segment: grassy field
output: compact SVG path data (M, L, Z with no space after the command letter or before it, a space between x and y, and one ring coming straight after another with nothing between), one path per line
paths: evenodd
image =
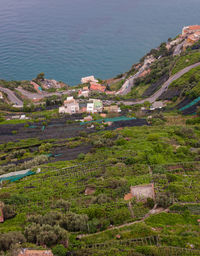
M200 62L200 52L195 52L197 51L193 52L192 52L188 54L182 56L176 61L175 65L172 70L171 74L173 75L180 71L186 67L196 63L199 62Z
M191 98L196 98L200 96L200 67L196 67L185 74L175 81L171 83L170 87L172 88L173 87L180 88L185 95Z

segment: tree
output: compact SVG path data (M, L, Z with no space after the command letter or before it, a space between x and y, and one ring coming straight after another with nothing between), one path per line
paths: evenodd
M55 256L65 256L67 252L67 249L62 245L55 245L57 246L53 247L52 251Z
M4 251L8 251L6 250L13 248L11 247L15 245L16 244L21 243L25 243L26 241L26 240L24 236L21 232L7 232L9 233L1 234L0 239L0 252L1 250Z
M3 208L3 212L5 220L8 219L13 218L16 214L15 210L13 209L15 208L9 205L5 205Z
M42 72L38 74L36 78L37 81L44 81L44 76L46 75Z
M61 227L69 231L87 231L88 216L85 214L77 214L70 212L68 212L63 218L61 222L60 223Z
M34 223L25 228L25 232L24 232L28 242L40 244L38 245L44 245L51 246L56 244L60 242L65 243L68 239L68 235L67 231L63 229L59 226L58 225L52 226L44 224L45 225L36 224Z
M65 210L63 211L68 211L69 210L71 205L69 201L66 201L62 199L61 199L57 201L56 200L55 206L54 204L53 208L59 208Z

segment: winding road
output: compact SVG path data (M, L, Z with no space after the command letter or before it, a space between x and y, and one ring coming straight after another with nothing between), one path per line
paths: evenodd
M131 105L142 104L147 101L151 103L155 102L162 94L162 93L166 91L171 83L176 80L189 71L194 68L200 66L200 62L199 62L185 68L169 78L161 87L161 88L152 95L149 97L142 100L130 101L123 101L119 102L125 105ZM32 100L37 99L42 99L42 98L51 96L56 95L60 96L64 94L68 94L69 92L70 91L50 93L44 92L42 94L29 92L21 88L17 88L18 91L22 94L28 98ZM0 86L0 90L8 95L8 99L16 106L18 107L22 107L23 106L23 102L14 94L14 92L9 89ZM125 87L125 92L128 92L132 82L133 82L135 76L134 76L127 80ZM139 75L138 72L136 75Z
M199 62L185 68L169 78L161 87L161 88L152 95L149 97L139 101L130 101L132 102L124 101L120 102L123 103L125 105L131 105L142 104L146 101L150 102L151 103L155 102L162 94L164 92L168 89L169 85L174 81L178 79L183 75L188 72L192 69L196 67L200 66L200 62Z
M0 86L0 91L5 92L3 93L7 94L8 98L15 106L16 107L23 107L23 102L15 95L13 91L7 88L4 88Z

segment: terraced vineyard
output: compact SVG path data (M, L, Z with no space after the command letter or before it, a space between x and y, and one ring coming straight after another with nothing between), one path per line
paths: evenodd
M198 150L200 130L198 125L181 127L168 125L162 126L133 127L125 128L121 130L97 132L84 137L80 136L77 140L92 145L92 151L76 159L69 161L58 161L36 164L31 170L38 173L15 182L3 182L1 186L0 195L1 200L4 205L5 222L0 224L0 233L18 237L22 233L29 246L34 247L45 244L51 248L60 243L68 244L68 251L73 251L75 255L100 255L106 251L111 255L130 255L146 255L147 251L159 255L168 255L169 251L173 255L199 255L200 245L199 225L198 220L200 216L199 208L200 198L199 192L200 184L200 162ZM155 199L141 200L132 199L128 201L124 200L124 196L130 192L130 187L145 184L154 184L155 194ZM12 145L2 143L1 152L9 155L16 150L16 146L27 149L33 145L37 145L38 141L25 140ZM53 143L51 147L43 146L43 150L47 150L49 155L54 149L56 141L40 143L40 147L46 143ZM41 147L39 151L35 151L35 156L41 153ZM40 236L48 230L48 236ZM52 232L56 234L55 238L51 236ZM67 145L65 140L60 145ZM5 152L9 146L9 152Z

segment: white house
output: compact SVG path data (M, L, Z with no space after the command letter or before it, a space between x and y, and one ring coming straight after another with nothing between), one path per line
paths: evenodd
M102 112L103 108L103 104L101 100L95 99L91 99L90 99L88 104L87 102L87 112L90 113L97 113Z
M59 113L63 113L62 114L66 113L71 114L78 113L80 109L79 107L79 103L72 97L67 97L67 100L64 101L64 106L60 107L59 109Z
M98 80L95 79L94 76L89 76L87 77L83 77L81 80L81 82L82 84L92 82L96 82L97 84Z

